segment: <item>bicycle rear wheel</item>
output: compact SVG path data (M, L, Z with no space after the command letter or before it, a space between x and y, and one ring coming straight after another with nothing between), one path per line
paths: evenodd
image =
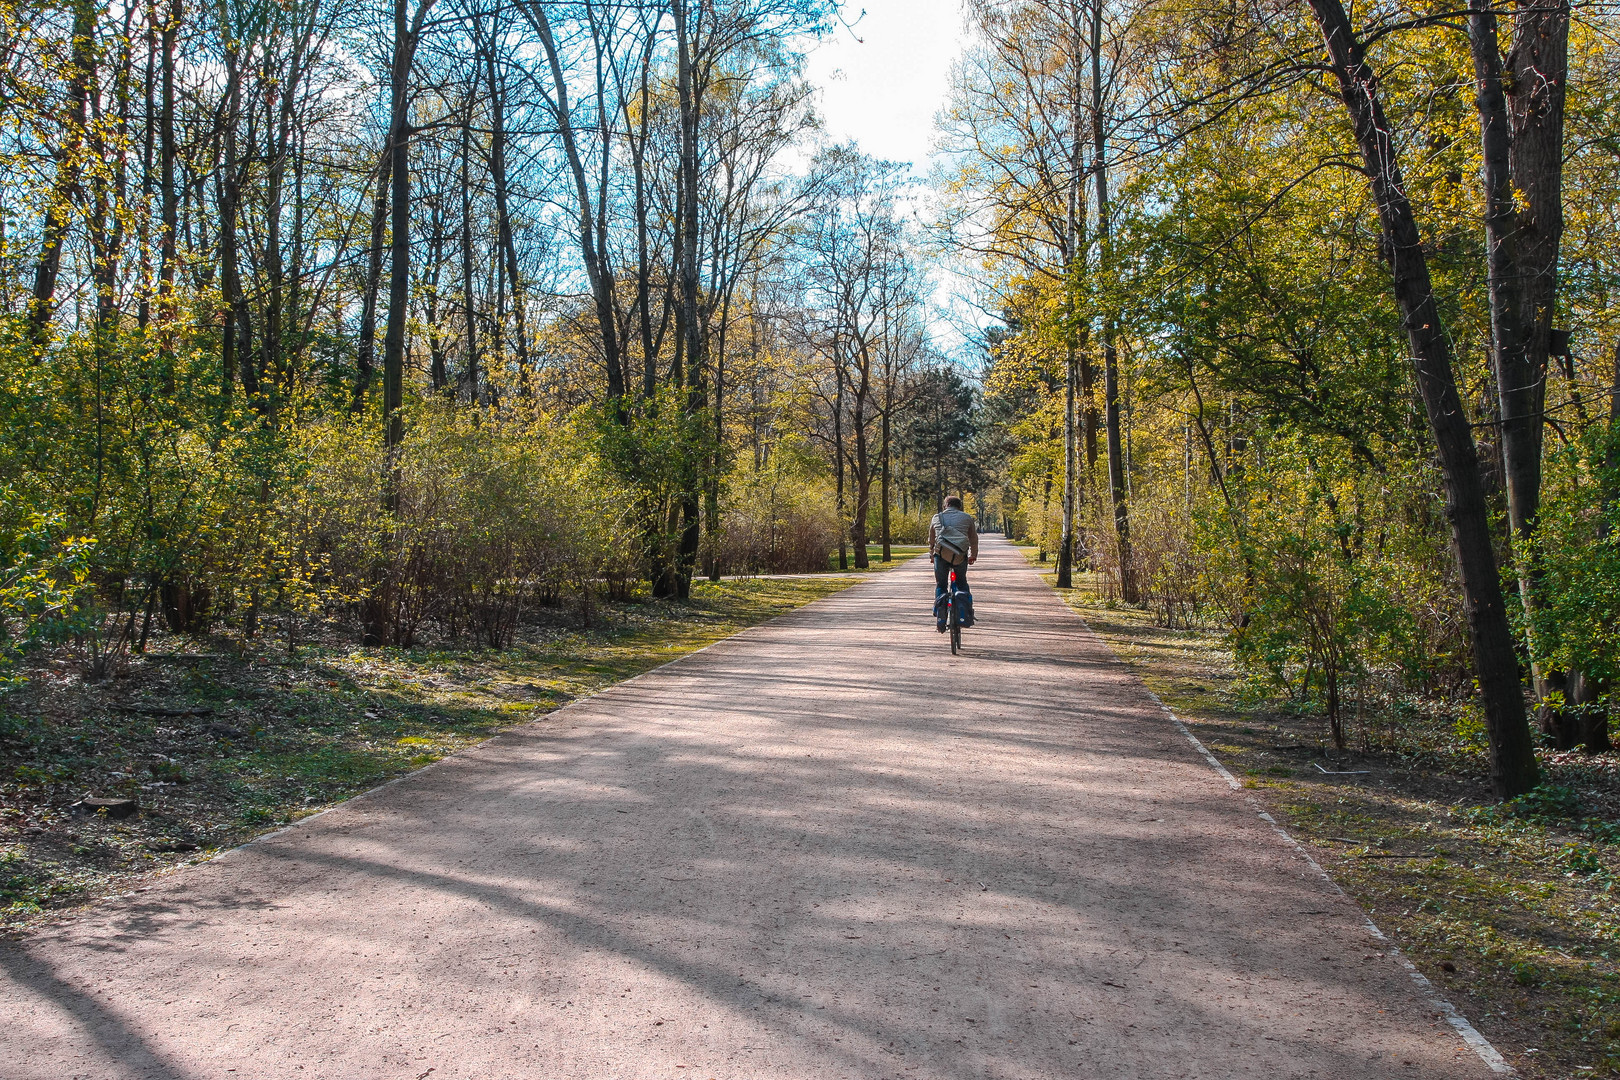
M961 639L961 624L955 620L953 609L953 616L950 627L951 651L953 655L959 654Z

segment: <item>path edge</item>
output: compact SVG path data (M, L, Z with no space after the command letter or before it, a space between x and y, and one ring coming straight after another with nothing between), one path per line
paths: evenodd
M1493 1073L1503 1076L1518 1076L1517 1071L1489 1041L1398 948L1361 907L1317 861L1307 848L1267 811L1255 795L1245 795L1248 805L1315 873L1330 889L1355 909L1369 935L1386 948L1386 954L1404 969L1424 1000L1447 1021L1466 1046L1473 1050ZM1085 632L1106 649L1110 656L1153 701L1176 728L1232 790L1243 792L1242 784L1143 680L1140 676L1056 591L1051 591L1064 610L1077 620Z
M765 628L817 605L840 597L883 576L883 572L865 575L845 588L786 611L633 675L571 700L541 716L506 729L427 764L354 794L270 831L256 835L238 844L220 850L206 858L190 860L167 869L153 880L126 890L94 898L82 906L64 910L64 918L45 923L15 939L22 941L65 929L73 922L91 913L90 909L121 900L131 899L153 887L157 881L217 863L256 845L297 830L327 815L484 748L498 741L539 725L569 710L590 702L618 688L648 677L700 654Z
M536 718L501 731L492 736L332 804L280 827L223 850L204 862L215 862L248 847L297 829L307 823L462 757L471 754L504 738L510 737L542 724L572 709L592 702L606 694L686 661L700 654L765 628L817 605L844 595L875 579L873 574L845 588L778 614L762 622L741 628L737 632L665 661L636 674L575 698Z

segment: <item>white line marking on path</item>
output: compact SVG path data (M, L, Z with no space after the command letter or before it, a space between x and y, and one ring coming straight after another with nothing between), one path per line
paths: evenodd
M1515 1075L1515 1071L1489 1041L1468 1021L1388 938L1314 858L1310 852L1262 807L1255 796L1249 795L1246 800L1256 813L1308 864L1333 891L1357 908L1365 928L1373 937L1388 947L1388 955L1403 967L1431 1006L1444 1017L1467 1045L1472 1048L1493 1072L1504 1075ZM1145 683L1144 688L1178 729L1234 790L1241 790L1241 785L1164 702Z
M1387 955L1403 967L1428 1003L1441 1015L1493 1073L1508 1076L1517 1075L1516 1071L1482 1033L1478 1031L1390 940L1314 858L1309 851L1266 811L1255 796L1249 795L1246 800L1255 811L1316 873L1337 894L1354 907L1361 916L1365 928L1373 938L1387 946ZM1114 655L1116 662L1125 667L1181 733L1233 790L1242 791L1242 785L1184 723L1089 626L1082 617L1065 602L1063 606Z

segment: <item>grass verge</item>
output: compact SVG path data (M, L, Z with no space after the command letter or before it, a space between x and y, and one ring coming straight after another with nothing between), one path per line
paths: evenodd
M1112 649L1276 815L1435 985L1481 1030L1528 1080L1620 1074L1620 857L1620 755L1541 754L1548 781L1538 792L1507 806L1492 805L1484 760L1464 717L1417 707L1383 719L1357 751L1333 752L1323 718L1275 700L1256 700L1238 677L1222 634L1209 630L1171 630L1154 625L1149 612L1103 602L1085 585L1059 594Z
M329 645L304 648L297 657L196 651L206 643L173 638L133 661L126 678L87 684L61 662L37 665L27 686L0 701L0 931L15 933L97 899L129 889L147 876L204 859L637 674L854 584L856 576L694 582L691 602L604 604L592 630L540 625L526 627L513 649L362 649ZM85 795L136 798L140 813L128 820L74 816L70 807Z
M827 573L864 573L889 570L920 554L926 553L929 548L925 545L906 545L892 544L891 549L891 561L883 563L881 545L871 545L868 552L869 567L864 569L856 568L853 549L847 553L848 567L840 570L838 553L835 549L829 555Z

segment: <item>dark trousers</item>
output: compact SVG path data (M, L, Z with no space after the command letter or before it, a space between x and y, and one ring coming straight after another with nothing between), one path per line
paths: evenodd
M957 589L964 592L969 591L966 577L967 563L950 564L936 557L934 561L934 568L936 579L936 602L947 594L949 587L950 572L954 569L957 575Z

